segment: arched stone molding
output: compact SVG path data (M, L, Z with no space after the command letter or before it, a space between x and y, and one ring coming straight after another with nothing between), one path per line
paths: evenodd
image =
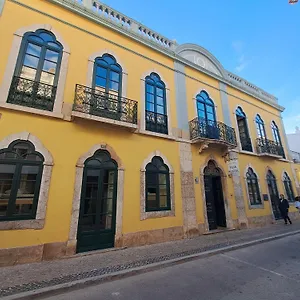
M263 209L264 207L264 202L262 190L260 181L260 177L254 167L249 163L246 167L244 171L244 181L247 195L248 205L249 209ZM258 185L261 199L262 203L258 205L252 205L250 199L249 195L249 191L247 179L247 173L249 168L251 168L256 175L257 177Z
M14 33L13 40L10 52L4 73L2 84L0 88L0 105L10 108L20 110L27 112L39 114L45 114L45 112L40 110L23 106L17 106L12 104L6 103L10 87L14 74L17 61L19 54L22 41L24 34L28 32L33 32L39 29L43 29L47 30L51 32L55 35L57 40L63 45L63 53L60 67L59 76L55 101L54 103L53 112L46 112L48 115L52 113L54 115L62 115L63 98L66 79L67 74L68 64L70 53L70 48L66 42L62 37L59 32L54 29L51 24L33 24L28 26L20 28Z
M71 252L76 253L77 238L78 222L79 216L81 195L82 189L82 184L84 168L84 163L86 159L94 155L97 150L105 150L109 152L112 158L117 162L118 166L117 191L116 219L115 247L121 246L122 242L122 227L123 217L122 219L123 211L123 205L124 183L124 166L120 158L111 146L105 143L100 143L93 146L86 152L80 156L76 164L75 183L73 199L71 217L71 221L68 242L68 248L73 249L69 251Z
M231 211L228 199L229 199L229 196L227 182L227 176L225 171L221 165L217 162L216 158L212 155L206 158L205 162L200 168L200 183L202 194L203 204L204 218L205 222L204 227L205 225L205 231L208 232L209 230L209 226L207 214L206 196L205 192L204 171L210 160L211 162L212 160L215 165L220 171L221 181L222 183L223 195L225 211L226 218L227 228L231 229L234 228L233 219L232 221Z
M235 127L237 140L239 149L240 153L241 152L251 153L255 155L255 144L253 144L252 135L251 126L249 126L249 121L248 114L245 113L242 105L236 105L235 109L233 110L234 120ZM242 109L245 114L246 117L247 127L252 148L252 152L247 151L243 150L242 149L242 148L239 131L237 119L236 115L236 111L239 107Z
M295 197L296 197L297 193L297 183L294 179L293 181L293 176L290 176L290 173L285 169L283 169L282 172L281 176L281 180L283 187L284 194L287 200L288 198L288 194L287 196L286 189L284 183L284 174L286 173L291 181L292 186L292 190Z
M86 80L86 84L88 87L92 87L93 80L94 64L96 58L99 57L103 56L105 54L109 54L113 56L116 60L118 64L122 67L122 97L126 97L127 96L128 78L128 73L124 63L123 62L120 58L118 54L110 49L105 48L94 53L88 58L88 67Z
M199 45L188 43L180 45L176 49L176 54L201 67L205 69L214 74L227 79L227 75L221 63L217 60L215 56L213 55L208 51Z
M278 183L278 179L276 175L273 170L272 170L270 166L267 166L265 169L265 180L267 191L267 193L269 201L268 200L269 204L270 210L273 217L274 219L274 214L272 206L271 198L269 189L267 175L269 170L270 171L271 171L273 175L274 175L276 180L276 184L279 196L281 194L279 188Z
M170 106L171 105L170 100L170 90L168 82L166 81L160 71L154 68L153 68L146 71L141 75L140 82L141 95L141 99L139 103L141 113L140 116L141 116L140 123L140 132L147 133L153 135L160 136L162 137L167 135L153 132L146 131L145 116L145 104L146 100L145 83L145 78L152 73L155 73L159 75L161 80L164 82L166 89L166 104L168 120L168 136L172 137L174 135L172 134Z
M197 92L195 93L193 98L195 110L195 117L198 117L197 100L196 98L198 94L199 94L203 91L207 93L212 101L214 102L215 112L216 121L220 120L218 118L218 106L213 98L211 98L210 93L206 88L199 88Z
M173 217L175 216L175 204L174 181L174 171L172 166L164 155L160 151L156 150L150 154L143 162L141 166L140 173L140 220L144 220L152 218ZM170 184L170 192L171 210L167 211L162 211L146 212L146 167L148 163L151 163L153 157L158 156L162 158L164 162L169 168Z
M26 220L8 221L0 222L0 230L9 230L32 229L41 229L44 227L46 215L47 205L49 194L50 184L53 165L53 158L51 154L37 137L28 132L19 132L21 133L12 134L6 137L0 141L0 149L6 148L14 141L19 140L30 141L34 146L36 151L42 154L44 158L44 164L41 182L40 189L38 204L37 208L36 217L34 220Z

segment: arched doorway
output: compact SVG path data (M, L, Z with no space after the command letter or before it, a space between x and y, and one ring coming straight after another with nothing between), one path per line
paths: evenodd
M84 166L82 185L78 226L77 237L77 252L82 252L113 247L114 247L116 224L116 210L117 188L117 175L118 165L111 157L109 152L105 150L97 150L94 155L85 161Z
M273 174L271 170L270 169L267 173L267 183L270 197L273 213L274 216L276 220L281 219L281 214L279 210L279 194L277 186L276 178L274 174Z
M221 171L212 160L210 160L204 170L204 181L205 189L206 207L209 230L213 230L219 227L225 228L227 227L224 201L222 183L221 175Z

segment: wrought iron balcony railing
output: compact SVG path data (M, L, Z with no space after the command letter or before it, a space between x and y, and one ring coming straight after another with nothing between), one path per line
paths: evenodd
M20 77L15 76L12 81L8 97L7 102L13 104L29 107L43 110L52 111L55 99L57 87L40 82L34 81Z
M235 130L231 127L221 122L210 121L202 118L196 118L189 122L190 134L191 140L200 139L210 139L219 141L223 142L232 146L237 146Z
M254 152L253 151L251 140L251 139L247 137L245 138L240 138L241 144L241 146L242 150L250 152Z
M257 150L258 154L266 154L284 157L284 152L283 147L279 144L271 140L269 140L265 138L258 138L257 141Z
M152 131L153 132L165 134L168 134L168 117L167 115L159 114L151 111L147 111L147 109L145 113L146 126L146 130Z
M120 121L135 124L137 124L137 111L138 105L137 101L132 100L113 94L106 93L102 91L81 85L77 84L75 92L75 98L73 106L73 111L92 115L101 117Z

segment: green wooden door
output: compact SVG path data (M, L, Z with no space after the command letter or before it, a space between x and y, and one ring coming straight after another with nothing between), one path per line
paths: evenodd
M110 159L110 161L105 161L94 156L85 164L84 171L82 189L80 210L78 226L77 241L77 252L83 252L114 247L116 220L117 177L117 167L115 162ZM100 152L107 155L106 151Z

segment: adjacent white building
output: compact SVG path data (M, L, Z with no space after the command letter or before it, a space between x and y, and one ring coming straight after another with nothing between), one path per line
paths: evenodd
M291 151L291 154L293 158L295 161L300 162L300 131L299 127L296 127L295 133L289 134L287 134L287 136L289 147Z

